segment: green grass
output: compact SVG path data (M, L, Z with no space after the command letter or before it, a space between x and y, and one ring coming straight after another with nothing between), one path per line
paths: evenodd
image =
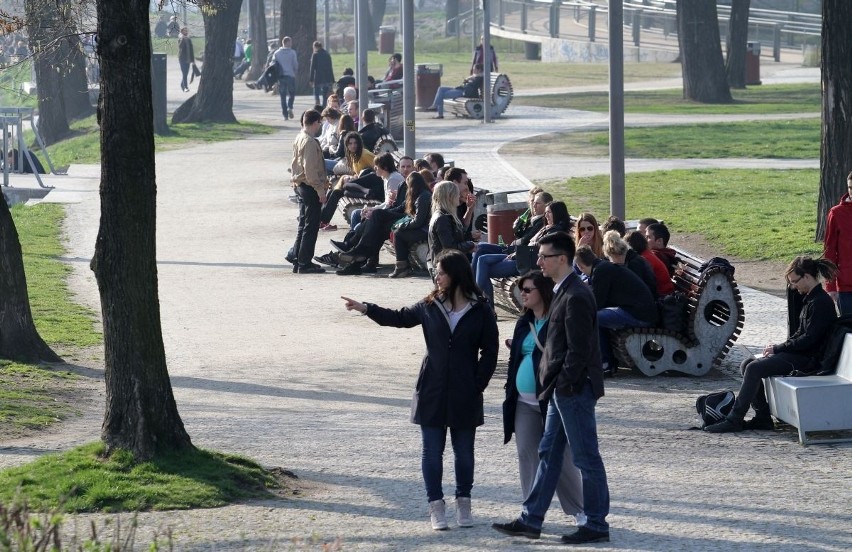
M821 92L819 83L766 85L731 91L735 101L730 104L705 104L683 99L682 89L651 90L643 91L626 91L624 99L626 113L676 114L746 114L819 113L821 108ZM608 112L608 92L590 92L569 94L553 94L538 96L516 96L512 102L519 105L575 109L602 112ZM630 66L625 65L625 71Z
M645 173L629 173L626 177L626 218L633 219L651 216L664 219L672 232L701 234L720 248L722 254L735 256L743 260L788 261L799 254L820 255L822 246L814 242L819 175L817 170L677 170ZM576 178L543 186L556 197L565 201L572 215L589 210L601 221L609 214L609 177L604 175L587 178Z
M817 159L820 153L820 119L809 119L761 121L625 128L625 155L629 158L664 159L711 159L724 158L795 159ZM587 156L608 156L609 135L607 131L589 132L568 132L530 138L508 144L499 150L504 154L533 154L545 156L573 154Z
M21 90L21 84L24 82L29 82L33 80L31 71L32 63L29 59L16 64L0 69L0 100L2 106L31 107L36 107L37 103L37 96L23 94Z
M158 152L187 147L195 144L235 140L254 135L266 135L275 132L274 128L262 124L249 122L241 122L236 124L208 123L190 123L170 125L170 133L166 135L155 135L155 147ZM100 136L95 117L93 116L72 123L71 128L73 133L71 137L48 147L48 152L55 167L66 167L74 163L85 164L95 164L100 162ZM39 156L46 167L43 155L38 151Z
M101 343L101 333L94 328L95 315L92 311L73 302L67 284L67 278L72 268L56 259L65 252L60 242L60 229L64 214L63 208L56 204L39 204L34 206L18 205L12 208L12 213L19 236L23 253L30 303L36 327L45 341L54 346L69 347L88 347Z
M35 510L62 508L67 512L162 510L219 507L241 499L273 497L269 490L279 486L275 478L260 466L247 458L196 449L180 453L161 456L150 462L136 463L129 452L119 450L106 457L103 443L91 443L63 453L44 456L31 463L0 472L0 503L8 503L22 495Z
M12 436L43 429L65 418L74 412L73 382L77 380L76 376L66 371L23 364L0 361L0 436Z

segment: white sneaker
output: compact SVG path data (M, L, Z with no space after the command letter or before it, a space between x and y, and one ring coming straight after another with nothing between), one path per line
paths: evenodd
M448 529L448 525L446 517L445 504L444 500L429 501L429 507L432 529L435 530L444 530Z
M456 497L457 517L457 522L459 527L467 528L472 527L474 524L471 511L471 497Z
M574 515L576 523L577 526L585 526L587 522L587 517L584 512L580 512Z

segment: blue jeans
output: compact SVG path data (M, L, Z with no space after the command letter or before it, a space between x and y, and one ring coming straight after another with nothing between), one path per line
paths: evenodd
M438 116L443 116L443 99L454 99L462 96L463 92L462 90L450 87L440 86L437 92L435 98L431 107L437 109Z
M575 466L582 472L584 509L588 519L586 527L594 531L609 532L609 526L605 519L609 512L609 493L605 469L599 452L596 428L595 409L596 402L591 385L588 381L578 395L564 396L554 393L549 404L544 431L539 447L539 464L534 483L524 503L520 520L527 525L538 529L542 527L545 515L551 504L560 476L566 443L570 442Z
M182 76L181 83L181 87L182 91L188 88L187 80L190 67L191 66L189 62L179 61L179 64Z
M327 99L330 93L331 88L331 84L326 83L324 84L314 84L313 88L314 92L315 104L320 105L325 109L326 105Z
M651 325L634 317L625 310L619 307L609 307L598 310L597 317L599 329L599 338L602 360L605 367L613 363L611 345L609 337L609 330L616 330L631 327L647 327Z
M485 296L489 298L493 306L493 286L491 282L491 278L502 278L518 275L517 265L514 259L509 259L506 254L488 254L479 256L476 263L475 276L476 282Z
M428 499L430 501L443 499L442 481L443 467L443 455L448 427L421 426L422 440L422 451L421 466ZM474 478L474 452L475 428L465 429L449 428L454 455L454 463L456 484L455 497L470 497Z
M837 303L840 314L843 315L852 313L852 292L838 292L838 298Z
M288 110L292 110L294 103L295 97L296 81L295 76L281 76L279 79L279 91L282 111L286 120L288 117Z

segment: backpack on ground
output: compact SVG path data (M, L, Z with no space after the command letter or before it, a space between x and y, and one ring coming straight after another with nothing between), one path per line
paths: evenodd
M733 391L727 390L712 393L698 397L696 401L696 409L702 421L702 428L718 422L722 420L729 414L733 407L735 399Z

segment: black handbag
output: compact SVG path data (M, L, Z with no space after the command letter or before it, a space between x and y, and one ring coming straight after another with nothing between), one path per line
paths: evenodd
M192 72L192 74L190 79L190 83L192 83L193 82L195 77L200 77L201 75L201 71L195 63L193 63L191 68Z
M520 275L522 275L537 268L538 246L522 245L518 245L514 252L517 270Z

